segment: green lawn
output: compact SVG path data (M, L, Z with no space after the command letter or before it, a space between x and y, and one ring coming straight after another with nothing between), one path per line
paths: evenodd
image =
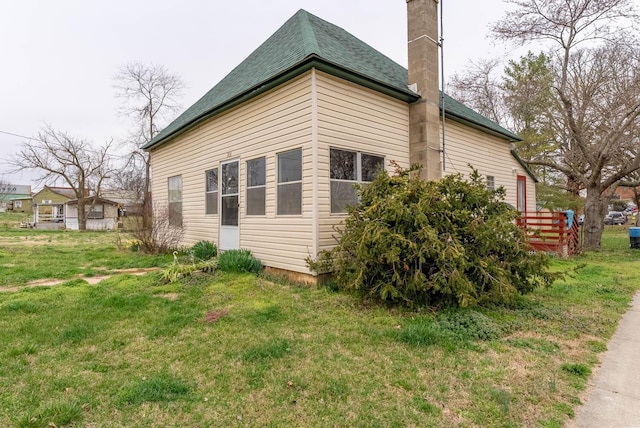
M129 236L115 232L88 232L22 229L16 228L0 228L0 287L25 285L32 281L45 278L60 279L69 279L80 274L90 276L108 273L118 269L164 266L172 256L150 256L126 251L126 242Z
M603 250L568 261L555 260L552 268L572 271L566 280L522 298L509 307L436 312L411 312L382 308L325 288L311 288L251 275L221 274L194 276L177 283L163 285L159 271L142 276L118 275L93 286L73 277L78 273L167 264L171 259L143 256L117 247L116 241L127 239L114 233L41 232L12 229L0 230L0 289L47 277L70 278L66 283L52 287L21 287L21 291L0 293L0 426L38 427L57 426L133 427L240 426L421 426L558 427L574 414L590 372L635 291L640 288L640 251L630 250L625 228L608 228Z

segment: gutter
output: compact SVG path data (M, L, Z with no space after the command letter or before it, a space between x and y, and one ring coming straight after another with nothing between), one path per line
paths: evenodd
M511 150L510 151L512 155L518 162L532 179L533 179L535 183L539 183L539 180L534 174L531 170L528 165L517 153L516 149L512 146Z

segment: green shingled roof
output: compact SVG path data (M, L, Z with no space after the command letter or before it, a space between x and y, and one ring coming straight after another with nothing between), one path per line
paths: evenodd
M270 89L314 67L321 70L374 89L407 102L415 102L419 97L407 87L408 74L406 69L341 28L319 18L301 9L247 58L206 94L164 129L149 143L143 148L149 149L165 142L202 121ZM448 115L511 139L518 139L517 136L451 98L445 96L445 110Z
M511 140L521 141L521 138L515 134L468 107L444 93L444 99L445 111L447 115L480 127L501 135Z

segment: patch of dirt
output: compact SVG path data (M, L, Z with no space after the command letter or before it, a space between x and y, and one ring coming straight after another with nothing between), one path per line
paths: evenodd
M22 239L18 240L14 238L8 239L0 239L0 243L4 246L23 246L27 245L28 246L41 245L52 244L52 242L49 238L35 239Z
M105 275L100 275L92 276L78 275L74 277L62 280L49 278L41 279L32 281L23 286L16 286L0 287L0 292L16 292L22 290L20 289L35 287L56 286L72 279L81 278L91 285L95 285L104 280L116 275L125 274L138 276L143 275L149 272L160 270L160 268L129 268L125 269L113 270L112 273Z

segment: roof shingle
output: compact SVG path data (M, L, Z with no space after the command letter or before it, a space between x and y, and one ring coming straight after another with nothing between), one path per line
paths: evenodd
M234 101L257 95L263 91L269 89L268 83L281 76L294 71L305 72L304 66L311 61L317 61L339 70L341 74L369 82L372 87L384 88L387 93L408 101L415 101L420 97L407 87L408 74L406 69L343 29L303 10L300 10L268 39L199 100L159 133L144 148L149 149L166 141L175 135L193 126L201 120L216 114L233 105ZM519 139L516 135L453 99L445 95L445 109L446 113L468 122L490 130L511 139Z

